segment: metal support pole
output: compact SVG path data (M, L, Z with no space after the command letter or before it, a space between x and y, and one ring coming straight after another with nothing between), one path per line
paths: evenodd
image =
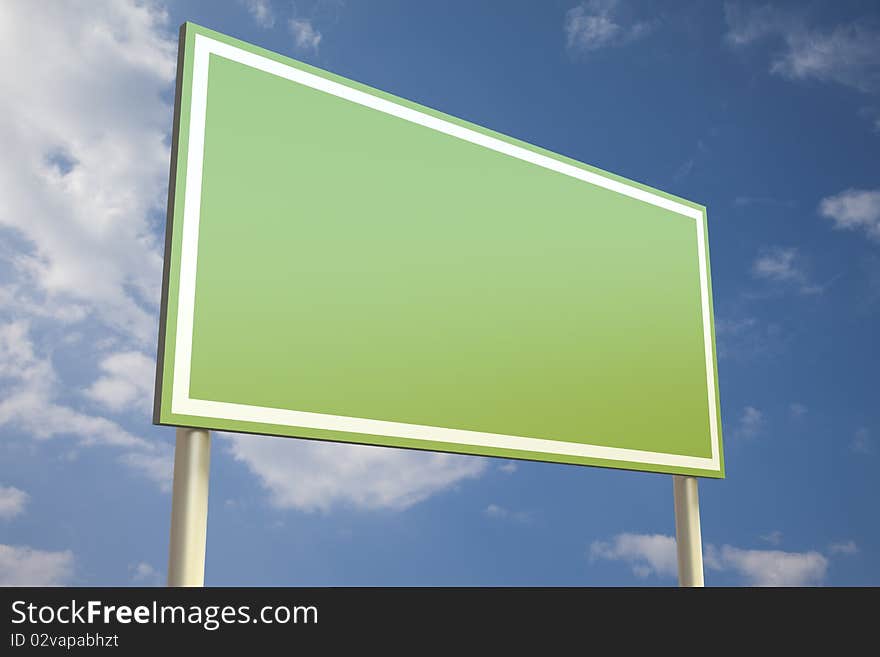
M677 557L679 580L679 587L704 587L704 580L697 478L688 476L673 475L674 499Z
M203 429L177 428L174 466L169 558L167 584L172 587L202 587L204 582L210 459L210 431Z

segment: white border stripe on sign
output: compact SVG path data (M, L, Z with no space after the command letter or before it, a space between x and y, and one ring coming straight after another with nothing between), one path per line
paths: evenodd
M642 189L566 163L459 125L198 34L194 49L189 134L184 202L174 375L172 390L172 413L269 424L331 430L433 442L514 450L716 471L720 470L720 457L709 305L708 275L706 261L704 214L700 210ZM209 57L212 53L216 55L501 153L693 219L697 239L711 443L711 458L706 458L447 428L194 399L190 398L191 362L206 112Z

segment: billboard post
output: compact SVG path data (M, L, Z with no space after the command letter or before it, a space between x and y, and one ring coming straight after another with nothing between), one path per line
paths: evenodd
M211 438L210 431L203 429L177 428L173 480L170 544L167 582L170 587L202 587L204 583Z
M698 481L696 477L673 475L677 559L679 584L682 587L704 587L704 580L700 522L698 495Z

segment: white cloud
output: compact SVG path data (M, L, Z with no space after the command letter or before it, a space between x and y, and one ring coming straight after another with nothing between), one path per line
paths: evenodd
M622 45L640 38L650 32L652 25L647 22L628 22L622 18L621 3L617 0L587 0L567 11L564 22L564 31L566 35L566 46L573 51L594 51L605 47Z
M150 564L145 562L141 562L129 568L132 572L131 578L133 583L139 586L161 586L164 579L163 574Z
M29 337L27 324L24 320L0 325L0 383L4 394L0 403L0 424L15 424L26 429L38 439L48 439L60 434L78 435L85 444L105 444L126 447L149 448L149 444L142 439L130 434L114 423L104 418L83 414L54 401L57 375L50 361L35 354L33 343Z
M832 554L851 555L858 554L860 550L857 544L852 540L849 541L834 543L829 546L829 552Z
M792 281L801 282L806 278L800 265L798 252L796 248L775 247L764 251L753 263L752 271L755 276L776 281Z
M310 19L302 19L294 18L289 20L289 28L294 39L296 47L302 50L310 50L317 52L322 36L321 32L316 30Z
M493 503L488 505L484 511L485 515L491 518L503 520L511 520L517 522L527 522L531 519L528 513L520 511L514 511Z
M268 28L274 27L275 22L275 16L270 0L240 0L259 27Z
M29 334L27 322L20 320L0 325L0 426L10 426L25 431L38 440L46 440L61 436L76 436L82 446L104 445L124 449L122 460L166 488L168 476L162 474L156 462L169 460L170 447L166 444L148 441L132 434L109 419L80 412L57 400L58 376L49 358L38 356Z
M0 58L17 64L0 69L0 139L5 153L0 162L0 234L0 258L10 280L0 288L0 299L7 322L0 324L0 425L42 441L64 435L78 439L78 445L102 445L118 448L121 461L167 488L170 445L145 440L104 417L84 413L62 399L66 390L83 388L80 382L62 381L52 362L53 355L77 342L74 337L88 331L95 349L113 348L124 354L154 343L161 276L161 246L158 234L164 211L168 172L171 111L169 95L176 70L176 39L168 27L166 13L153 1L73 0L66 2L0 3ZM93 398L118 408L144 394L144 360L127 357L141 373L129 380L118 366L125 358L106 358L102 377L87 391Z
M783 47L774 54L769 71L789 79L813 79L826 82L833 82L870 93L880 90L880 31L862 22L855 22L824 28L809 27L800 15L778 9L769 5L758 7L729 2L725 6L725 14L728 27L727 42L736 47L744 47L764 40L782 42Z
M18 318L31 317L54 320L63 325L78 322L86 318L89 311L85 306L74 302L66 301L55 296L52 303L48 303L45 294L41 294L30 286L22 285L18 283L12 283L0 286L0 306L10 315Z
M827 197L821 200L819 207L820 214L834 222L835 228L849 230L863 230L870 238L880 241L880 189L871 190L849 189L836 195Z
M499 506L494 504L489 504L485 510L486 515L490 517L501 517L505 516L508 512L507 510Z
M762 249L752 266L752 273L754 277L784 284L795 285L800 293L805 295L818 294L824 291L824 286L816 284L810 281L805 268L804 260L797 248L793 247L771 247Z
M271 503L280 508L327 512L336 507L351 507L367 510L403 510L463 481L480 476L486 468L486 460L474 457L367 446L323 443L312 441L263 437L232 436L229 445L235 459L245 464L260 480L269 493Z
M0 586L60 586L68 583L73 574L74 560L72 552L68 551L55 552L38 550L25 546L13 546L0 544Z
M800 553L775 550L746 550L727 545L718 549L711 545L707 545L704 552L704 566L710 570L735 572L741 576L746 584L756 586L808 586L822 584L827 573L828 559L820 553L813 551ZM616 536L609 542L598 541L592 542L589 553L591 561L601 559L627 562L636 576L643 578L653 575L660 577L675 577L677 573L676 542L672 536L623 533Z
M152 407L155 369L155 360L137 351L126 351L112 354L105 357L99 365L104 374L84 391L87 396L114 411L121 411L133 407L146 412Z
M725 37L728 42L735 46L742 46L750 44L773 33L774 30L778 30L778 15L772 7L768 6L745 8L740 3L732 2L726 2L724 9L728 31Z
M812 586L822 584L827 573L828 559L820 553L813 551L800 553L775 550L750 550L724 545L719 551L709 550L712 556L706 560L706 565L718 570L731 570L742 576L746 584L754 586Z
M590 547L589 554L591 562L599 559L623 561L630 564L633 572L636 576L644 578L650 575L665 576L675 576L677 572L677 560L675 544L675 539L670 536L656 534L650 535L625 533L615 536L610 542L594 541Z
M499 466L498 469L506 474L511 474L517 471L518 467L517 463L513 461L508 461Z
M764 417L762 411L752 406L745 406L740 417L739 426L737 431L737 435L747 438L753 438L759 434L763 427Z
M6 487L0 486L0 519L10 519L22 514L29 497L27 493L15 487Z
M158 485L161 491L170 493L173 476L173 449L170 445L163 443L156 443L150 451L128 451L119 457L120 462L135 470Z
M170 89L176 70L176 43L166 32L166 14L151 2L132 2L72 0L68 2L25 2L0 4L0 59L17 63L0 69L0 140L5 152L0 164L0 226L20 237L23 247L6 256L14 276L14 293L30 301L41 299L49 307L59 303L93 317L138 343L153 343L161 272L161 250L154 226L163 211L168 168L171 108L162 94Z

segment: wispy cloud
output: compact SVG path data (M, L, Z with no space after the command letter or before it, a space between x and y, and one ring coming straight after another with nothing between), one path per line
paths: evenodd
M15 546L0 544L0 586L60 586L68 584L73 574L74 564L73 552L68 551L47 551L39 550L26 546Z
M847 230L862 230L871 239L880 241L880 189L869 190L857 189L849 189L834 195L822 199L819 205L819 213L834 222L835 228Z
M652 22L627 20L622 3L618 0L587 0L566 12L563 28L566 36L566 44L569 50L575 52L583 52L594 51L605 47L618 46L634 41L648 34L653 27Z
M356 445L332 444L310 441L230 435L229 447L234 458L243 463L257 476L269 493L270 502L277 507L312 512L328 512L337 507L348 507L366 510L404 510L442 491L452 488L463 481L479 477L485 470L487 461L483 458Z
M134 584L138 586L161 586L163 582L164 578L163 574L150 564L146 562L139 562L130 568L131 574L131 579Z
M673 175L674 180L678 181L682 180L690 175L694 168L696 161L696 157L689 157L676 169Z
M788 337L778 323L764 321L752 316L731 317L717 317L715 322L718 356L723 359L748 359L778 355L785 347Z
M858 21L826 27L811 27L802 15L769 5L757 6L729 1L724 7L728 29L726 40L734 47L745 47L763 41L781 43L775 50L770 65L770 72L786 78L796 80L812 79L844 85L868 93L880 91L880 29L866 22Z
M172 112L166 96L176 72L176 41L169 38L166 13L153 4L96 0L87 4L88 17L77 3L2 3L0 24L29 26L29 30L6 30L0 45L0 59L19 63L0 70L0 139L5 153L0 162L0 225L21 240L23 248L7 254L18 296L33 301L41 298L46 305L76 303L81 315L98 321L139 345L154 344L162 265L161 245L153 226L163 211L169 156L167 137Z
M153 450L131 450L119 456L119 461L152 481L164 492L170 492L171 488L173 472L173 448L163 443L157 443Z
M798 402L794 402L789 405L789 412L792 418L796 419L800 419L806 416L808 409L804 404Z
M310 19L292 18L288 23L290 31L294 38L294 42L297 48L301 50L310 50L316 53L322 38L322 34L315 27Z
M716 333L720 336L725 335L738 335L750 330L757 326L758 322L757 318L753 317L743 317L734 319L717 318L715 324Z
M761 535L760 538L763 541L771 545L776 546L780 545L782 541L783 536L783 532L779 530L773 530L767 534Z
M525 523L531 520L530 514L522 511L514 511L499 505L493 503L488 505L484 511L485 515L490 518Z
M880 108L873 106L866 106L859 109L858 113L861 118L870 122L874 133L880 134Z
M777 550L750 550L727 545L718 548L707 544L704 554L705 569L722 572L726 571L738 574L746 584L757 586L809 586L822 584L825 579L829 562L827 557L816 551L800 552L788 552ZM591 544L589 554L591 562L599 559L623 562L629 564L634 574L642 579L653 575L662 578L676 577L677 571L676 542L672 536L656 534L652 535L624 533L616 536L610 541L596 541Z
M732 571L738 573L749 586L813 586L822 584L826 576L829 562L827 557L816 551L800 552L787 552L779 550L766 550L744 549L726 545L718 549L708 546L705 561L706 567L720 571Z
M657 534L652 535L623 533L617 535L610 541L594 541L589 548L589 557L592 562L598 559L627 562L631 567L632 571L637 577L645 578L651 575L674 577L677 572L677 558L674 537Z
M258 26L265 28L270 28L274 26L275 22L275 14L270 0L239 0L245 7Z
M148 411L152 404L155 368L155 360L138 351L125 351L111 354L103 358L100 364L100 369L104 373L85 390L85 395L107 408L117 412L132 408Z
M743 195L737 196L734 200L734 205L738 207L766 206L784 208L793 208L797 205L795 201L790 199L780 199L772 197L754 196Z
M755 438L762 431L764 423L764 415L762 411L752 406L746 406L741 413L739 420L739 424L736 430L736 435L747 439Z
M797 282L803 282L806 277L800 263L800 259L797 248L792 247L788 248L777 247L767 249L754 261L752 269L754 276L776 281Z
M857 544L853 540L849 540L830 544L828 549L830 554L835 555L853 555L858 554L860 550Z
M673 180L680 181L690 176L694 170L707 156L709 152L709 148L703 139L698 139L691 155L684 160L673 172Z
M850 449L857 454L868 455L873 454L875 450L875 446L873 441L867 428L861 427L855 433L853 439L850 444Z
M46 440L61 436L77 437L79 446L111 446L122 451L121 460L157 482L163 489L167 489L170 478L170 446L164 443L152 442L134 435L115 422L103 417L84 413L58 400L59 378L49 357L38 354L30 337L27 321L18 321L0 325L0 426L14 426L26 432L38 440ZM163 470L160 464L166 464L168 468Z
M0 486L0 519L8 520L22 514L29 498L28 494L24 491L12 486L6 487Z
M819 294L824 291L824 287L812 282L807 274L805 261L799 250L795 247L777 247L762 248L752 266L752 273L754 277L781 284L792 285L802 294L807 295Z

